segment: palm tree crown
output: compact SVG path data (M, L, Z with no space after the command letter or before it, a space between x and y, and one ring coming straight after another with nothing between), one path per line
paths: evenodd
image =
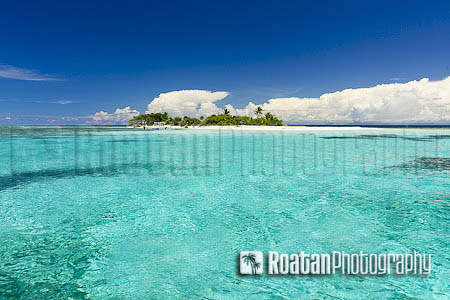
M256 262L256 256L252 253L251 252L246 255L241 258L243 258L243 262L251 266L253 275L256 274L256 270L260 268L261 264Z
M259 106L258 106L255 111L255 114L258 116L256 117L260 117L263 113L263 109Z

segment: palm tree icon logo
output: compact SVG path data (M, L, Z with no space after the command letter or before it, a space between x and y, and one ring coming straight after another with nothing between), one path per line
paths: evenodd
M248 266L250 266L252 275L260 274L262 272L258 272L258 270L262 267L260 262L258 262L262 257L262 253L258 252L255 253L251 252L247 252L247 253L243 255L241 253L241 264L243 263Z

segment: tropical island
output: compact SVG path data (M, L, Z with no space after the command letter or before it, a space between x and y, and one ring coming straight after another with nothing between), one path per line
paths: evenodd
M218 115L214 114L204 118L202 115L199 119L187 116L181 117L170 117L167 112L161 113L153 113L137 115L128 121L130 126L136 127L151 126L157 124L185 127L194 126L228 126L251 125L274 126L285 126L285 124L270 112L264 112L261 107L256 107L255 112L256 118L245 116L233 116L228 109L224 109L223 113Z

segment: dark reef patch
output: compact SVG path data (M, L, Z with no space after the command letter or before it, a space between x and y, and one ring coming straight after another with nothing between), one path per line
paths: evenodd
M394 166L386 167L387 168L397 169L412 170L429 170L446 171L450 171L450 158L446 157L418 157L413 160L409 162Z
M450 135L427 135L428 138L433 139L450 139Z
M450 139L450 135L437 135L415 136L400 135L390 134L385 134L373 135L368 134L368 135L345 136L325 136L320 138L325 139L347 139L358 140L362 139L365 140L388 139L400 139L404 140L417 141L430 142L434 140L446 139Z

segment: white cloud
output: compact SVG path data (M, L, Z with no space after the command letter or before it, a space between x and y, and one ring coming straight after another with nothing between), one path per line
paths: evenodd
M133 110L128 106L122 109L118 108L112 114L102 111L95 113L92 117L94 121L101 122L109 122L120 123L125 122L137 115L140 113L136 110Z
M382 84L367 88L347 89L322 95L318 98L301 98L295 97L270 99L261 105L264 111L269 111L287 123L439 123L450 123L450 77L437 81L431 81L426 78L419 81L412 81L405 83L398 83ZM213 103L224 98L230 93L226 92L214 92L198 90L184 90L161 94L148 105L149 112L167 112L173 116L205 116L223 111ZM248 116L253 116L257 105L250 101L244 108L234 108L231 104L224 105L233 115Z
M166 93L161 93L158 97L154 98L148 106L148 110L147 113L159 113L166 112L173 117L178 116L192 116L197 117L202 116L206 116L217 113L223 110L219 108L213 103L223 99L229 95L229 92L221 91L214 92L203 90L181 90L179 91L174 91Z
M55 102L62 105L77 103L79 103L79 101L65 100L62 100Z
M59 104L63 105L70 104L79 103L79 101L65 100L59 100L57 101L33 101L34 103L38 103L55 104Z
M257 106L261 106L264 111L269 111L287 123L321 124L332 123L346 124L357 123L384 123L391 124L414 123L429 123L446 124L450 123L450 77L437 81L431 81L426 78L405 83L398 83L382 84L367 88L347 89L340 91L324 94L317 98L300 98L296 97L282 98L273 98L262 104L257 105L250 101L244 108L235 108L230 104L225 105L232 115L247 116L254 116L254 112ZM172 117L179 116L186 116L197 117L220 113L224 111L214 103L227 97L229 92L214 92L202 90L180 90L161 94L149 103L147 112L168 112ZM93 118L97 121L109 121L122 122L127 120L139 113L127 107L123 109L117 109L113 115L102 111L95 114Z
M20 80L37 81L54 81L61 80L60 78L46 74L42 74L35 70L24 69L12 66L5 64L0 64L0 77L4 78Z
M261 105L265 111L269 111L285 121L292 123L446 123L450 122L450 77L439 81L430 81L426 78L419 81L412 81L404 83L383 84L368 88L348 89L332 93L326 93L317 98L274 98Z
M254 113L258 105L254 104L253 102L249 102L245 107L241 109L237 109L232 106L231 104L228 104L224 107L229 110L231 115L242 116L253 116L256 114Z

